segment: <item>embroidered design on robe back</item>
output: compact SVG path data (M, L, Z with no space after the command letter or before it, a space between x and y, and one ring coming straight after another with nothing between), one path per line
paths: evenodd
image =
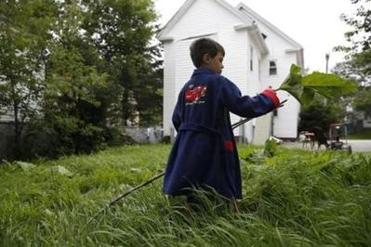
M207 87L205 86L200 86L194 87L194 85L190 85L188 89L187 89L185 93L185 97L186 105L199 104L205 103L205 101L202 101L201 98L202 98L206 95Z

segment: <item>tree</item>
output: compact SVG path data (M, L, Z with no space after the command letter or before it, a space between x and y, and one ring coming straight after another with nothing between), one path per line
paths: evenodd
M39 111L38 104L40 97L40 93L43 87L42 83L43 57L47 41L51 35L48 31L53 22L56 11L52 1L46 0L31 0L29 1L2 1L0 5L0 79L1 83L0 88L0 107L12 112L14 119L14 155L18 155L20 151L20 141L26 121L32 118Z
M342 51L346 53L346 60L345 64L337 66L337 71L345 74L349 76L355 76L362 85L366 85L371 83L371 65L371 11L369 7L370 0L350 0L353 4L357 5L357 11L352 17L344 14L341 16L342 20L352 28L352 30L345 33L345 37L348 44L347 46L340 46L334 47L335 51Z
M371 117L371 89L370 87L366 87L359 91L359 92L354 99L353 104L356 110L364 112L366 116Z
M150 42L157 29L157 27L151 23L157 18L153 8L153 2L150 0L122 0L118 1L105 0L101 1L84 1L87 11L88 19L87 17L82 27L87 31L87 35L91 37L99 53L106 60L102 65L102 69L109 75L110 87L110 97L106 103L111 106L111 114L116 114L120 115L121 123L114 124L127 124L128 121L135 122L135 118L138 114L144 121L151 122L151 115L158 115L161 98L160 88L162 87L161 75L158 73L159 69L157 66L156 56L159 52L159 46L150 46ZM120 104L115 103L120 100Z
M337 64L334 70L335 73L340 74L353 79L358 82L360 86L360 90L353 97L352 95L354 109L364 111L368 115L370 114L371 104L371 95L369 92L369 88L371 84L371 10L368 6L370 5L370 0L351 0L352 4L357 5L357 12L352 16L342 15L342 19L353 29L345 34L348 45L335 47L335 50L346 52L346 61L342 63Z
M299 132L300 131L318 129L322 130L325 134L328 132L330 124L336 123L342 120L345 116L345 112L341 105L337 104L336 101L328 102L328 104L322 104L324 102L316 101L311 104L303 108L300 114Z
M107 0L97 1L79 0L75 1L45 0L32 0L28 1L1 1L0 6L0 111L5 108L13 110L15 131L15 144L19 147L23 124L27 120L28 134L23 134L24 140L31 142L29 152L38 146L33 141L41 138L32 138L41 134L48 136L53 145L46 146L46 154L50 155L89 152L106 143L114 136L114 129L120 127L129 120L133 121L137 115L144 125L160 122L162 97L161 61L158 61L159 53L159 45L150 46L151 40L158 27L152 24L156 17L151 0Z
M163 87L163 83L162 76L163 76L162 61L155 60L150 63L145 63L140 66L139 69L142 73L139 74L139 82L137 86L133 88L134 93L137 104L137 109L139 113L140 125L143 126L149 126L161 123L162 121L162 113L163 109L162 105L163 95L162 91ZM157 51L157 48L153 50Z
M99 91L104 89L107 85L106 74L97 70L97 66L99 59L93 45L85 35L81 28L81 24L85 18L79 1L61 2L58 8L59 10L58 18L52 29L54 37L49 44L50 54L47 61L45 83L45 87L43 91L42 114L36 123L48 134L48 138L52 143L55 150L48 150L49 154L63 154L87 152L91 152L105 142L105 123L104 118L101 113L101 102L97 96Z

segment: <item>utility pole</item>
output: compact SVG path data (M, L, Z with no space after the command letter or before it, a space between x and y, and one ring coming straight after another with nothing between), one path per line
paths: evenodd
M326 75L328 72L328 67L329 57L329 53L327 53L325 54L326 64ZM327 100L328 99L324 98L324 104L327 105Z
M328 65L329 59L329 55L327 52L325 56L326 62L326 73L328 73Z

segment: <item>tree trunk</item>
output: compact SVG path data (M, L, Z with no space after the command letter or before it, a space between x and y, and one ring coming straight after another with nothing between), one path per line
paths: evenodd
M127 123L127 120L129 120L130 116L129 94L127 89L124 89L122 97L121 105L122 109L122 117L123 123L126 127Z
M15 158L19 157L20 153L20 143L21 133L21 129L18 116L19 108L17 102L14 102L13 106L14 120L14 149L13 154Z

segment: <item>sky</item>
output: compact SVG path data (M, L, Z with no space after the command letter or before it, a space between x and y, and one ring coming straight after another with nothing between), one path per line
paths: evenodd
M344 54L332 51L335 46L346 44L344 33L350 30L350 27L339 18L342 13L349 15L354 16L355 10L355 6L348 0L224 0L233 6L241 2L245 4L293 39L304 47L304 59L305 67L311 71L318 71L325 72L326 68L326 61L325 56L329 53L329 71L336 65L335 64L344 60ZM161 27L165 25L186 0L154 0L155 8L160 17L158 21Z

